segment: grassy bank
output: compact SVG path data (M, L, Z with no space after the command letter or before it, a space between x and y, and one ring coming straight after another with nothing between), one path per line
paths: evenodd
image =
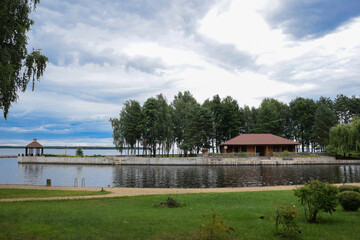
M110 192L105 191L101 192L102 191L75 191L53 190L43 190L23 189L0 189L0 199L15 198L33 198L54 197L64 197L75 196L96 195L106 194Z
M292 191L269 191L267 192L215 193L197 194L172 195L176 200L186 205L180 208L154 208L153 205L165 201L168 195L158 195L101 199L79 200L44 201L0 203L0 239L196 239L199 228L204 222L203 214L209 214L210 210L214 209L226 223L234 228L236 232L231 235L229 239L284 239L274 235L274 217L277 205L295 202L300 214L297 220L299 227L303 232L294 239L357 239L360 235L360 212L350 213L343 211L339 206L334 215L322 214L320 224L309 224L305 222L302 209L297 202ZM259 218L264 215L264 219Z

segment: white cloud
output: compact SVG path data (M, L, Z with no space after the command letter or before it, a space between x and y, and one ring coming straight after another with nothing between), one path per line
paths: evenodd
M231 1L227 8L225 10L223 4L220 4L214 8L205 16L200 25L199 32L222 43L233 44L240 50L249 52L253 54L258 54L282 48L286 42L285 43L286 37L280 29L272 30L262 17L261 12L266 8L272 5L276 5L276 1Z

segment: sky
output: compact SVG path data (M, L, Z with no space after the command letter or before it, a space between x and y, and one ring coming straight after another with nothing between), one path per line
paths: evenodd
M109 119L117 117L125 101L133 99L143 103L146 99L162 93L170 103L179 91L190 91L199 103L218 94L222 97L230 96L237 100L240 106L248 105L257 107L264 98L275 98L286 103L297 97L317 99L321 96L335 98L337 94L360 96L360 0L289 0L285 1L273 0L244 1L236 0L159 0L155 1L135 0L108 1L104 0L42 0L32 15L35 22L29 35L28 49L40 49L50 59L46 71L40 82L36 82L34 92L30 86L25 93L19 93L19 100L12 105L7 121L0 119L0 145L27 145L34 137L45 146L78 146L112 146L112 130Z

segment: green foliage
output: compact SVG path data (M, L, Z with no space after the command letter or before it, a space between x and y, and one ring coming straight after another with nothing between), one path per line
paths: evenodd
M233 232L236 230L232 227L227 225L219 218L219 214L217 214L214 210L210 210L209 216L203 215L205 219L205 223L201 225L201 228L198 234L197 240L213 240L228 239L228 236Z
M289 118L289 111L287 105L275 99L271 98L264 98L258 110L257 120L255 129L253 131L257 133L269 133L274 134L280 136L284 136L288 135L286 132L287 119Z
M76 150L76 156L84 157L82 156L84 156L82 147L80 146L78 146Z
M316 180L305 183L304 182L304 186L294 189L295 196L299 198L301 204L304 208L306 218L308 222L313 223L317 222L317 216L320 211L332 214L335 210L338 203L338 191L339 191L337 187L326 182L323 182Z
M295 221L296 216L298 215L298 211L296 211L295 207L293 204L290 206L281 206L277 208L277 210L275 220L275 226L277 234L285 237L289 237L301 232L297 225Z
M341 192L348 191L352 191L359 192L360 194L360 186L347 185L343 185L338 187L340 193Z
M247 157L247 154L244 152L240 152L236 155L239 157Z
M337 95L337 96L335 100L334 107L339 123L343 123L346 124L350 123L351 119L355 117L356 116L360 115L360 98L355 97L357 96L348 97L342 94Z
M345 123L336 125L335 127L331 128L330 133L330 144L326 150L330 153L342 154L345 156L347 152L350 155L351 152L360 152L360 117L356 117L348 124Z
M154 205L154 207L162 207L173 208L177 208L182 206L182 204L177 201L173 198L172 197L168 197L166 201L164 202L162 202L158 204Z
M302 152L304 152L304 147L307 146L309 150L310 143L312 142L313 134L312 128L315 120L316 103L311 99L306 99L299 97L289 103L290 110L292 135L300 144L301 142Z
M328 104L320 102L320 99L315 114L315 120L313 128L314 138L315 143L320 146L321 149L325 149L323 148L328 144L330 128L336 125L337 121L336 116L334 112L328 105Z
M27 50L27 34L34 22L29 16L39 2L39 0L2 0L0 8L0 107L3 111L4 118L6 119L12 103L17 100L19 91L25 91L29 82L32 81L32 89L34 89L35 80L39 80L45 70L48 59L47 57L41 54L39 49L33 49L30 55Z
M286 150L284 150L281 154L280 156L283 157L289 157L292 155Z
M360 194L359 192L351 191L344 191L339 194L339 202L345 211L356 211L359 209L360 205Z

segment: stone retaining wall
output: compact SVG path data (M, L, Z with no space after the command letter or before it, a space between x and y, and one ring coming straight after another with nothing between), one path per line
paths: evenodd
M27 157L18 156L18 163L30 163L53 164L80 164L103 165L296 165L319 164L360 164L360 160L337 160L333 157L319 157L315 158L309 157L299 157L287 158L277 157L263 158L259 157L239 158L208 158L204 157L184 158L167 158L133 157L117 157L113 156L103 157L63 157L25 156Z

